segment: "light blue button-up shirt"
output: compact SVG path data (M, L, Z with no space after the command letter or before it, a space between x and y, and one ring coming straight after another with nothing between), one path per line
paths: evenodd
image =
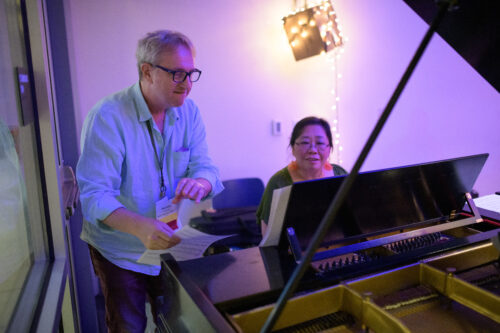
M151 275L157 275L161 267L136 263L145 250L143 243L133 235L115 230L101 222L120 206L144 216L155 218L155 204L160 198L160 171L146 122L151 124L154 140L159 157L163 156L163 173L168 197L173 199L178 181L183 177L208 179L212 186L211 197L223 190L218 171L209 158L204 125L197 107L191 99L186 99L182 106L168 109L165 119L163 135L159 130L152 118L138 83L130 87L103 99L89 112L83 126L81 138L82 153L77 166L77 177L84 220L81 238L97 249L103 256L119 267Z

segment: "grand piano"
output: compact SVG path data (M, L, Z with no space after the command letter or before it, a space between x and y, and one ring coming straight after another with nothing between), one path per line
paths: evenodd
M273 330L279 332L355 332L368 328L376 332L500 332L500 249L493 244L500 231L500 222L482 218L469 193L488 155L482 154L448 160L363 173L359 175L339 214L315 254L297 290L284 309ZM277 299L298 263L331 200L344 180L344 176L293 184L290 192L281 238L275 246L250 248L177 263L169 254L163 257L163 275L167 295L160 316L164 332L259 332ZM293 230L293 241L287 230Z
M287 201L279 240L274 245L216 254L197 259L178 262L170 255L162 255L162 275L166 296L159 301L158 329L162 332L494 332L500 332L500 223L497 216L487 216L475 206L471 193L475 182L483 166L487 161L488 153L389 169L359 173L355 163L350 175L292 184ZM457 10L447 13L436 31L499 91L498 38L498 2L461 1ZM434 1L404 1L430 24L438 9ZM292 281L297 279L289 297L282 298ZM476 38L481 31L489 36L489 40ZM326 230L317 241L317 229ZM332 205L336 213L330 216ZM296 276L301 267L304 273ZM269 327L270 318L275 319Z

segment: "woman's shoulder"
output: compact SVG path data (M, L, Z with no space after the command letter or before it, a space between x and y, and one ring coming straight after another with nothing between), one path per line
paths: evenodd
M290 176L290 172L288 171L288 167L284 167L284 168L279 170L273 175L271 177L267 183L267 186L272 186L270 187L277 188L287 186L291 184L292 184L292 177Z
M342 166L335 164L331 163L334 173L335 176L346 175L348 173Z
M290 185L293 183L291 176L288 170L288 167L284 167L278 171L269 179L268 186L272 186L274 188L278 188Z

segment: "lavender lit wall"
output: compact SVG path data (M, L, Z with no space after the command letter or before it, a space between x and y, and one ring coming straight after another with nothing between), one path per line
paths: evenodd
M76 110L80 115L78 129L89 110L101 97L134 83L137 79L134 53L137 40L149 31L166 28L182 31L192 39L198 49L196 64L203 72L202 79L193 86L191 96L201 109L207 129L211 155L220 169L223 179L257 176L266 182L272 174L292 159L287 143L293 122L312 114L334 120L331 111L333 78L330 66L324 57L318 56L295 63L280 20L291 8L293 1L275 0L192 0L174 1L158 0L88 1L70 0L66 6ZM490 157L475 187L481 195L500 190L500 157L498 151L500 143L500 95L439 37L435 36L364 166L364 170L384 168L489 152ZM345 33L350 38L337 67L343 76L338 86L343 167L350 168L397 84L428 26L402 1L336 0L334 4ZM283 123L283 136L271 136L271 122L275 118Z

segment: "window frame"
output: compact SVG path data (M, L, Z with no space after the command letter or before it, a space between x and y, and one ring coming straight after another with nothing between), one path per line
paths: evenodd
M45 245L34 248L34 258L15 311L11 317L7 332L23 332L27 331L50 332L58 331L61 324L61 312L69 274L69 268L65 230L65 212L63 208L61 188L64 181L62 173L62 158L59 139L59 133L54 102L55 96L51 66L51 57L48 36L48 27L45 0L28 1L20 0L21 13L24 35L24 44L30 77L35 115L36 148L40 167L41 204L45 219L45 225L41 226L42 234L35 236L44 238L40 243ZM36 251L45 251L45 255L37 255Z

